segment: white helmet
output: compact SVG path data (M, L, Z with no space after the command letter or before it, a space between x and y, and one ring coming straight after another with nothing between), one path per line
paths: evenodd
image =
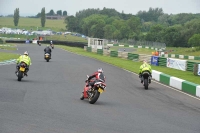
M98 72L99 72L103 73L103 69L102 68L98 68Z
M28 55L30 54L26 51L25 50L24 55Z
M51 41L50 41L51 43L53 42Z

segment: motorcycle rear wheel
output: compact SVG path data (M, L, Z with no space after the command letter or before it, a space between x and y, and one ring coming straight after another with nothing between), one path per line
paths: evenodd
M22 81L21 80L23 76L23 74L20 70L18 73L18 81Z
M98 99L100 95L100 91L99 93L98 90L94 90L93 93L93 95L90 99L89 97L89 102L90 104L94 104Z
M144 86L147 91L148 89L148 79L144 79Z

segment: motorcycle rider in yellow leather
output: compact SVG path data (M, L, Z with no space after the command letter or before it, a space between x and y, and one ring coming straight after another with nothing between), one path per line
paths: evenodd
M144 71L148 71L150 74L149 84L150 83L151 83L152 74L151 76L152 72L152 70L150 65L145 61L147 60L143 60L143 64L140 66L139 73L139 77L141 81L142 84L143 82L142 74Z
M29 71L29 67L31 64L31 57L30 59L29 54L26 50L24 53L24 55L22 55L18 58L16 64L17 62L16 69L15 73L17 73L19 69L20 63L22 62L26 63L26 69L24 74L26 75L24 76L28 76L27 73Z

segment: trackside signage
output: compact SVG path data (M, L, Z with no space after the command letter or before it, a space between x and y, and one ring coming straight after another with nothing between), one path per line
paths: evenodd
M160 57L156 56L152 56L151 59L151 65L159 66L158 65L158 58Z
M170 58L167 58L167 64L166 62L167 67L176 69L184 71L186 71L187 61L186 60L182 60Z

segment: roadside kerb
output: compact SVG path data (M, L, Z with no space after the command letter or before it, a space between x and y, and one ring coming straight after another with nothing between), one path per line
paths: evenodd
M16 59L12 59L8 60L0 62L0 65L2 65L15 64L16 63Z
M158 71L154 70L152 70L152 77L153 79L162 83L169 86L173 87L182 91L191 95L195 96L200 97L200 85L198 84L193 83L188 81L186 81L182 79L168 75Z

